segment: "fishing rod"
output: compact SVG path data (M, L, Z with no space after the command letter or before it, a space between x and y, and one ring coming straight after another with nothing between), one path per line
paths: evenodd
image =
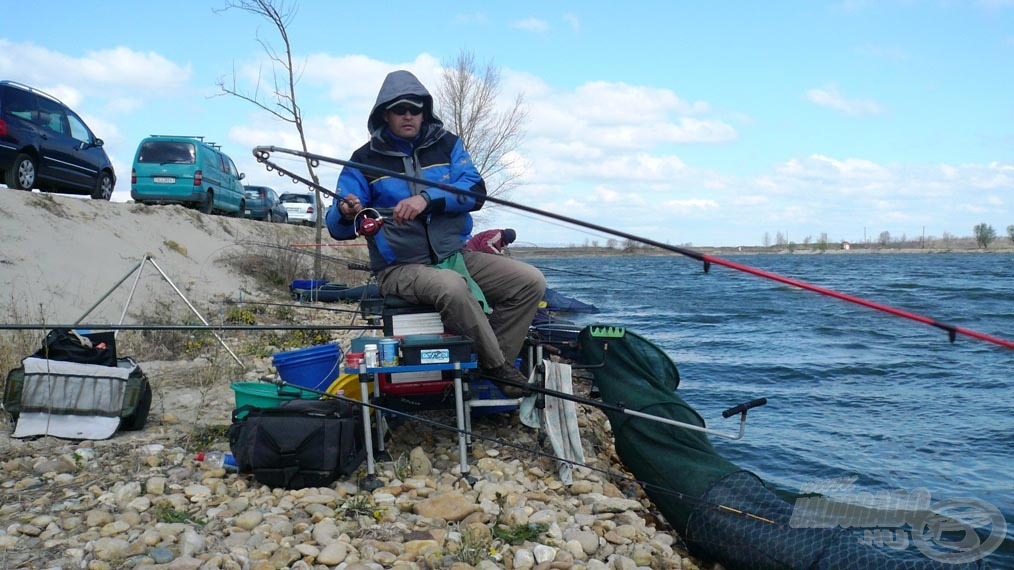
M96 324L86 323L64 324L37 323L31 324L0 324L0 330L48 330L53 329L94 330L129 330L200 331L204 330L213 331L225 330L232 331L275 331L298 330L363 331L384 329L381 325L231 325L227 324L217 325L144 324Z
M290 383L283 380L262 378L262 381L281 387L286 386L313 393L325 398L336 399L346 403L373 410L383 414L388 414L414 420L438 429L473 438L494 443L526 453L547 458L602 474L613 480L623 480L638 484L643 488L658 491L686 503L703 506L770 524L784 526L784 525L762 516L729 506L686 495L685 493L604 468L596 467L537 449L528 447L498 438L484 435L404 411L370 402ZM369 413L365 409L362 413Z
M712 264L721 266L855 304L934 327L947 332L950 342L954 343L958 334L997 345L1009 349L1014 349L1014 341L994 336L970 329L942 322L933 318L858 297L704 253L685 247L675 246L626 232L499 198L476 193L446 184L378 167L296 150L272 146L258 146L253 149L254 157L270 170L278 170L279 176L290 175L294 179L338 199L343 199L335 193L299 176L286 171L270 161L270 153L276 152L298 156L310 160L315 167L322 161L349 167L432 187L462 196L466 196L561 221L585 228L638 242L688 257L702 262L704 271L708 272Z

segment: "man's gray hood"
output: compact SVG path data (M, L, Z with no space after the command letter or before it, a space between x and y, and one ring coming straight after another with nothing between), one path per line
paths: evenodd
M424 103L423 112L424 122L437 128L443 128L443 122L434 114L432 96L417 78L410 72L403 70L398 70L388 74L383 82L368 120L368 128L371 135L379 134L378 130L386 126L384 115L386 105L402 97L409 96L414 96L422 99ZM425 127L422 132L427 132Z

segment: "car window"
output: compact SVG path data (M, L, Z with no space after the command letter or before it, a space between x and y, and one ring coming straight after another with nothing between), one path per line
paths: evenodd
M27 121L33 121L33 116L36 110L36 97L33 95L20 89L11 87L6 90L6 99L3 111L4 115L8 115L17 117Z
M143 163L148 163L165 164L169 163L188 164L194 164L196 159L196 153L194 144L180 141L148 141L142 143L138 158L138 162Z
M88 144L92 144L94 140L93 135L81 119L72 113L67 113L66 117L69 123L70 129L70 136L75 139Z
M61 105L46 98L38 98L39 111L37 124L53 132L64 134L68 134L69 130L66 115Z
M229 172L232 176L239 177L239 173L237 168L233 162L232 159L227 156L223 155L228 167L227 172Z
M254 199L262 199L264 196L264 189L257 187L247 187L245 190L245 194L247 198Z
M300 203L313 204L310 195L293 194L283 194L281 198L281 202L296 203Z

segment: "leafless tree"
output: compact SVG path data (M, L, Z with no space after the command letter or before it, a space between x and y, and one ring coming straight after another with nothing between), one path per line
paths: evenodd
M878 240L882 248L886 247L891 241L891 237L890 232L885 230L880 233Z
M445 63L440 84L437 90L438 114L445 122L445 127L459 136L487 184L487 191L490 196L505 198L519 182L520 173L512 157L522 142L527 115L523 93L518 94L510 107L498 111L497 100L501 90L500 68L490 61L480 70L477 66L473 52L462 51L453 62Z
M301 110L296 95L296 87L300 73L293 60L292 44L288 32L288 26L296 14L296 8L287 6L285 0L226 0L224 11L238 9L266 19L274 26L284 47L281 51L276 49L273 44L257 35L257 42L262 46L270 62L269 78L265 78L260 71L252 88L242 89L238 84L235 69L230 82L224 77L219 78L217 83L222 95L232 95L251 103L285 122L293 124L298 133L302 150L308 152ZM320 248L317 248L314 264L314 279L321 277L321 261ZM316 242L321 244L323 212L318 212L316 220ZM314 183L319 185L319 178L310 159L306 159L307 172ZM320 191L315 188L314 192L317 205L322 203Z

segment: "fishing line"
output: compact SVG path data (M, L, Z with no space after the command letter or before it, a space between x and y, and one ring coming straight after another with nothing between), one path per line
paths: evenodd
M291 386L329 398L337 399L344 402L417 421L439 429L494 443L509 448L558 461L576 467L581 467L607 476L611 479L617 479L638 484L643 488L659 491L683 502L702 506L771 524L781 524L759 515L689 496L676 490L638 479L632 476L560 457L548 452L514 443L495 437L483 435L411 413L364 401L289 383L279 379L271 384ZM548 394L557 394L561 396L571 395L546 389L541 390Z
M318 257L318 251L304 249L287 245L274 244L265 242L245 241L240 241L236 245L252 246L278 249L300 255L312 257ZM348 258L319 253L321 259L337 265L342 265L351 263L356 264L360 264L365 261L361 258Z
M620 283L645 288L655 289L668 292L667 288L651 284L641 283L593 274L585 273L576 271L557 268L541 265L534 261L530 261L531 264L544 272L555 272L579 276L594 279L604 280L613 283Z
M572 224L559 223L552 220L546 220L539 216L533 215L528 215L523 212L515 212L514 215L520 218L524 218L532 220L537 220L544 224L563 228L571 230L576 230L585 235L601 238L608 237L604 234L596 233L589 231L582 227L576 227ZM582 247L580 246L574 245L574 247Z
M479 201L503 205L511 208L554 219L593 230L649 245L686 256L703 263L704 271L708 272L712 264L718 265L869 308L944 330L952 343L958 334L1014 350L1014 341L1001 338L970 329L942 322L932 318L833 290L696 251L689 248L674 246L625 232L499 198L476 193L446 184L382 168L291 149L269 146L258 146L253 149L254 157L269 170L279 170L279 175L288 174L294 179L337 198L335 193L292 173L285 173L269 160L272 151L303 157L316 164L324 161L432 187L458 195L471 197Z
M321 260L337 265L344 265L350 270L355 270L364 266L364 260L360 258L346 258L328 255L322 253L318 250L310 250L298 248L291 245L282 245L264 242L245 241L236 243L247 246L262 247L276 249L300 255L315 257L319 256ZM374 278L371 273L364 286L368 285L373 282ZM358 299L360 303L367 298L365 288L363 296ZM341 312L346 312L354 314L360 312L353 310L341 310ZM350 318L350 324L355 321L355 315ZM347 301L355 301L356 299L351 298Z
M221 301L212 301L212 303L239 306L246 305L269 306L295 308L308 309L320 311L326 311L344 313L359 313L359 309L349 309L329 307L324 307L316 305L309 305L286 303L258 302L259 301L241 301L228 299Z

